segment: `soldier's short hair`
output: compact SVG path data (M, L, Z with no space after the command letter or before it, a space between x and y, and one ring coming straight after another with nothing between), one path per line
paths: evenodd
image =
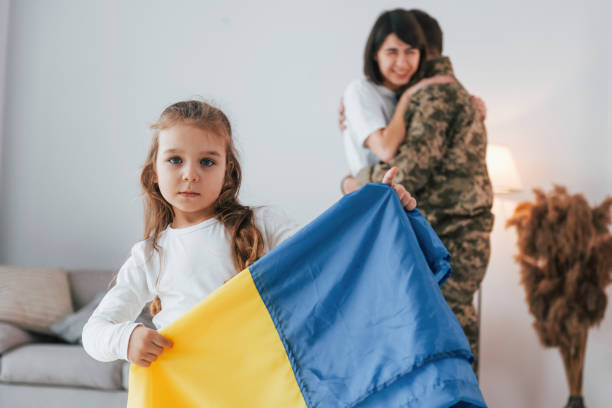
M420 49L420 58L418 70L419 72L427 56L426 38L413 12L402 9L395 9L381 14L377 19L370 33L365 47L364 56L364 72L365 76L377 84L382 84L384 80L375 57L381 46L389 34L395 34L399 39L415 48Z
M411 9L410 11L414 14L425 36L428 49L431 54L437 54L441 55L443 51L443 33L437 20L427 13L418 9Z

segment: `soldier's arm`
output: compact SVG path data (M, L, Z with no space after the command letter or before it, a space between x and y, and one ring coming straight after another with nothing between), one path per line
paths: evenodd
M362 169L356 176L356 181L359 187L371 182L381 180L385 173L393 166L399 167L395 180L405 186L408 191L417 191L427 183L446 149L446 135L451 118L449 107L443 98L438 98L434 100L425 99L425 95L417 100L413 99L409 110L412 114L411 120L407 123L406 136L396 156L387 163L381 163Z

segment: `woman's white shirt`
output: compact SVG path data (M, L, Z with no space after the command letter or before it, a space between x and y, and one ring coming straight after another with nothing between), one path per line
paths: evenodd
M153 252L149 239L133 245L130 257L119 270L116 283L104 297L83 329L83 344L86 351L94 358L101 361L127 360L127 349L131 333L138 324L134 322L147 302L159 295L163 309L152 319L155 326L159 331L180 317L236 274L232 259L229 232L217 219L209 219L199 224L179 229L167 228L160 236L158 243L161 252ZM265 253L274 248L297 231L298 226L283 213L270 207L254 208L255 223L263 236Z
M377 85L367 78L363 78L349 83L343 97L343 102L345 109L346 124L347 128L343 131L344 147L351 174L355 175L363 168L377 163L381 160L368 148L364 144L368 136L377 130L385 128L391 120L397 103L394 92L381 85Z

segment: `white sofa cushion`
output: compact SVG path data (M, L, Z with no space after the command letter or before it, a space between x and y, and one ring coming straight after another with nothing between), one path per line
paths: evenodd
M77 387L87 387L108 390L123 390L122 371L124 360L103 363L92 359L84 350L82 346L78 345L34 343L22 346L6 353L2 357L0 369L0 381L10 383L54 385Z
M24 329L47 334L51 334L50 327L57 320L73 312L67 271L55 268L29 268L9 266L0 266L0 321L12 323Z

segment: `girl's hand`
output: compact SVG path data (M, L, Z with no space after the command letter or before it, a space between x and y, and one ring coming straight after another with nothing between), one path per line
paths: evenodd
M398 170L395 166L390 169L386 173L383 178L382 183L390 185L395 191L397 193L402 205L407 211L411 211L415 209L417 204L416 201L405 188L403 185L393 183L392 181Z
M343 98L342 100L341 98L340 105L338 112L339 113L338 120L339 127L341 131L344 131L347 127L345 121L346 121L345 110L343 102Z
M148 367L152 362L156 360L163 351L164 347L171 348L173 345L172 341L159 334L156 330L150 329L144 326L140 325L133 330L129 340L127 356L129 361L137 366Z

